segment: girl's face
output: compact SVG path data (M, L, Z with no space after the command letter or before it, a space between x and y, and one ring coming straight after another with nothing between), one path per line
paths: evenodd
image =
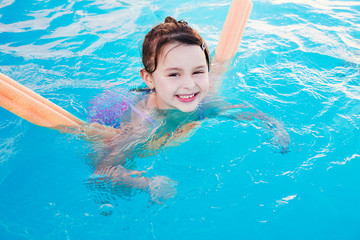
M158 62L156 70L151 74L142 72L142 76L144 80L151 89L155 87L155 98L156 106L160 109L177 109L184 112L189 112L195 110L199 103L208 94L209 88L209 83L208 68L204 52L199 46L193 45L187 45L179 43L170 43L165 45L161 53L158 58Z

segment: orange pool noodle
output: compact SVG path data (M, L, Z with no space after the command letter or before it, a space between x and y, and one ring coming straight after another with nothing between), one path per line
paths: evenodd
M219 40L218 44L215 51L215 61L219 63L223 63L233 58L237 51L240 44L243 33L253 5L250 0L233 0L231 5L223 27Z
M60 107L36 93L10 78L5 75L0 73L0 106L23 118L28 121L37 125L51 128L60 129L63 127L75 127L83 122Z

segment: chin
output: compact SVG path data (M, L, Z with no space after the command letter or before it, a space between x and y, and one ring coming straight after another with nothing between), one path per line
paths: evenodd
M198 103L197 105L182 107L176 108L180 111L185 112L192 112L196 110L198 106Z

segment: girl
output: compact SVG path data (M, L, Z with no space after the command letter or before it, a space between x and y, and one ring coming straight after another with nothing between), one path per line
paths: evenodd
M145 37L142 50L142 60L144 67L139 73L148 88L139 90L134 103L122 115L120 129L106 127L97 123L105 123L100 119L96 119L94 123L82 127L81 131L87 138L96 141L97 151L100 155L94 164L96 169L91 181L97 183L106 182L115 186L127 186L149 191L153 200L160 203L176 194L175 182L166 177L156 177L150 178L143 176L143 172L132 170L125 168L134 157L155 154L158 149L186 141L202 119L219 115L235 119L258 119L266 123L265 125L272 130L285 151L289 141L289 137L278 122L269 118L260 112L244 115L228 113L228 109L240 108L244 106L231 106L214 98L216 90L216 82L224 68L224 63L216 63L210 66L209 52L206 43L199 33L192 28L184 21L177 21L171 17L167 17L164 22L154 27Z

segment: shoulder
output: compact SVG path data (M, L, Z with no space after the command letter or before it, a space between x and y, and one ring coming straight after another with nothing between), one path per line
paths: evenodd
M136 95L124 89L113 91L107 90L97 95L89 101L89 105L87 109L87 121L91 123L94 122L108 126L116 128L120 128L122 122L126 121L130 121L129 116L130 118L131 107L136 103L137 99Z

